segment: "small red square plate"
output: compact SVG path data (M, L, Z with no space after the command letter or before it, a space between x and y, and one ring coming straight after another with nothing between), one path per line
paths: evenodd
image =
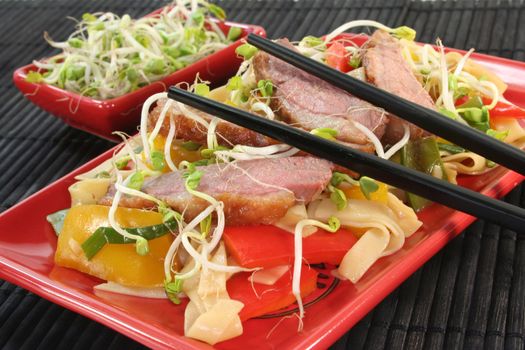
M94 292L92 287L101 281L82 273L54 265L53 257L56 246L56 237L45 218L48 214L69 206L68 186L74 182L74 176L90 169L111 156L110 150L0 215L0 276L45 298L106 325L152 348L165 349L211 349L211 346L183 337L183 307L175 306L164 300L153 300ZM215 345L219 349L323 349L333 343L446 244L474 221L473 217L439 205L432 205L419 214L424 226L407 241L404 247L394 255L380 259L356 285L346 282L338 283L325 272L318 282L318 290L308 299L303 331L297 333L297 319L293 317L283 319L283 314L272 317L250 320L243 323L244 333L240 337ZM462 177L461 184L491 197L502 197L521 182L525 177L499 167L482 176ZM517 78L525 75L525 64L509 60L483 55L473 55L474 59L493 70L509 83L509 90L506 96L515 103L524 105L525 97L524 84Z
M235 48L241 44L241 39L250 33L266 36L263 28L259 26L229 22L223 22L213 19L226 34L231 26L243 29L241 38L228 46L162 79L122 96L106 100L99 100L67 91L51 85L26 82L27 72L39 70L33 63L17 69L13 75L14 82L18 89L32 102L41 108L60 118L71 126L110 140L121 140L111 133L114 131L122 131L132 134L136 133L140 118L140 114L143 102L150 96L156 93L166 91L169 86L182 82L193 83L197 72L203 80L216 84L221 83L235 74L242 60L235 55ZM159 13L160 9L148 15L149 16Z

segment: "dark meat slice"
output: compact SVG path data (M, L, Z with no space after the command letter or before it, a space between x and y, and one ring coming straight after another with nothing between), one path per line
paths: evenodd
M176 133L175 137L178 139L189 140L202 144L206 144L207 131L206 127L193 119L187 113L183 113L178 107L176 103L173 102L167 113L160 130L160 135L167 136L169 131L170 115L173 116ZM276 144L277 141L258 133L226 121L222 120L218 122L216 130L218 143L224 146L229 146L239 144L257 147L261 147ZM150 132L155 125L167 100L160 100L155 108L149 113L148 128ZM191 114L196 115L209 123L213 116L188 106L184 106Z
M276 88L271 106L276 113L284 122L309 130L317 128L331 128L338 131L337 139L346 143L355 148L364 148L370 150L370 142L366 136L355 127L354 121L360 123L374 132L377 137L382 138L388 119L383 111L366 102L361 100L338 88L260 50L253 59L253 66L257 80L266 79L271 80ZM287 39L280 39L280 44L293 48Z
M431 109L435 109L435 105L430 96L422 86L413 73L409 65L403 58L398 40L394 38L386 32L381 30L376 30L366 45L366 49L363 55L362 63L365 70L368 81L380 88L418 104ZM407 122L395 116L390 116L390 120L383 141L392 144L401 139L404 133L403 124ZM419 138L427 134L427 132L410 123L411 139Z
M197 168L203 173L197 190L206 193L223 202L227 225L255 224L271 224L286 214L287 210L298 202L307 203L313 200L327 185L331 177L332 164L328 161L311 157L292 157L286 158L250 160L227 164L216 164ZM186 221L191 220L209 205L209 203L194 197L185 190L183 177L181 172L171 172L146 180L143 186L142 191L166 202L174 209L184 214ZM136 197L123 196L119 205L127 207L151 207L152 203ZM99 204L110 205L115 191L113 185L107 195L101 200Z

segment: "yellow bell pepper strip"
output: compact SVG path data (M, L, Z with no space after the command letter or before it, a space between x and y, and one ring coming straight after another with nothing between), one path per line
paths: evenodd
M110 226L108 220L109 207L98 205L79 205L71 208L66 216L63 227L58 239L55 261L57 265L72 268L99 278L128 286L145 287L162 287L164 279L164 258L173 240L173 235L167 234L149 241L149 253L143 256L137 255L134 244L106 244L91 260L87 259L81 246L99 227ZM116 215L116 220L120 226L130 228L157 225L164 223L161 213L151 211L127 208L118 208Z

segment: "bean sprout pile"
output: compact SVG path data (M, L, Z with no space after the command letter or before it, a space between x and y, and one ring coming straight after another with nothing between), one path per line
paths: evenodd
M103 13L84 14L73 32L66 41L61 42L55 41L45 32L44 37L51 46L63 50L60 54L43 61L33 61L40 71L28 73L28 81L50 84L82 95L100 99L110 99L123 95L160 79L198 60L223 48L230 42L238 38L242 32L240 28L232 27L226 36L216 22L208 17L212 15L221 20L225 19L225 13L220 7L202 0L176 0L156 15L144 17L136 20L126 14L121 17L109 12Z

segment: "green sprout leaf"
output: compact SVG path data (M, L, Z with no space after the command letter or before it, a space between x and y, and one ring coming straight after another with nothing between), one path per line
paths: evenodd
M135 244L137 254L143 256L148 254L149 252L149 247L148 242L145 238L141 237L138 237Z
M416 31L413 29L409 27L405 26L401 26L396 28L395 28L389 33L395 37L399 39L405 39L411 41L415 39L416 35Z
M196 83L194 90L197 95L204 96L204 97L208 96L209 92L210 92L210 88L207 84L201 83L197 84Z
M500 141L504 141L508 135L509 134L509 130L499 131L492 129L488 129L486 132L487 135L495 138L499 140Z
M273 83L269 80L259 80L258 84L257 85L262 96L265 97L271 97L273 94Z
M224 10L220 7L214 4L209 4L208 7L209 12L219 19L222 20L226 19L226 14Z
M153 151L151 154L151 162L154 170L161 171L165 168L165 164L164 155L162 152L158 151Z
M347 205L347 199L345 193L341 190L338 188L334 187L329 189L333 192L331 192L330 197L331 201L336 205L338 210L343 210Z
M189 174L186 180L186 185L189 189L194 190L197 188L200 182L201 178L203 174L201 171L196 170Z
M83 21L88 22L93 22L97 20L97 17L90 13L84 13L82 16Z
M242 82L242 78L239 76L235 76L231 78L228 81L226 88L228 91L232 91L241 89L243 85Z
M185 141L187 142L183 142L181 145L185 150L192 151L197 151L201 146L201 144L191 141Z
M370 194L377 191L379 189L379 185L376 182L376 181L368 177L364 176L362 176L359 180L360 187L361 191L368 200L370 200Z
M132 189L139 190L141 189L144 181L144 176L142 172L138 171L130 175L130 179L127 185L127 187Z
M39 72L33 71L29 71L31 72L28 72L25 80L30 83L38 83L42 82L43 78L43 77Z
M130 156L126 156L121 158L117 160L116 159L115 166L116 166L118 170L122 170L126 168L128 164L131 159L131 157Z
M76 48L81 48L83 45L84 41L78 38L70 38L68 41L68 43L71 47Z
M337 217L333 216L330 216L328 220L328 226L331 228L328 231L333 233L338 231L340 227L341 226L340 221Z
M329 128L317 128L312 130L311 129L310 133L319 137L330 140L335 140L335 139L338 134L337 130L336 130Z
M243 31L240 27L230 27L230 28L227 35L227 39L230 41L234 41L236 40L242 35Z
M175 278L175 280L173 281L164 281L164 288L169 299L169 300L175 304L180 304L180 299L178 298L178 294L182 292L183 282L185 280Z
M310 47L317 47L321 46L324 48L325 45L324 40L318 37L312 36L305 36L301 41L305 46Z
M165 65L165 63L163 59L152 59L146 64L145 71L148 73L159 75L164 73Z
M245 44L238 46L235 51L237 55L243 56L242 57L246 60L247 60L254 56L258 51L258 49L254 46L250 44L246 43Z
M343 173L337 172L333 172L332 177L329 183L333 186L338 186L342 183L345 182L349 183L353 185L358 185L358 182L350 177L349 175Z
M361 60L359 56L355 54L353 54L350 59L349 62L349 64L352 68L356 69L357 67L358 69L361 64Z

